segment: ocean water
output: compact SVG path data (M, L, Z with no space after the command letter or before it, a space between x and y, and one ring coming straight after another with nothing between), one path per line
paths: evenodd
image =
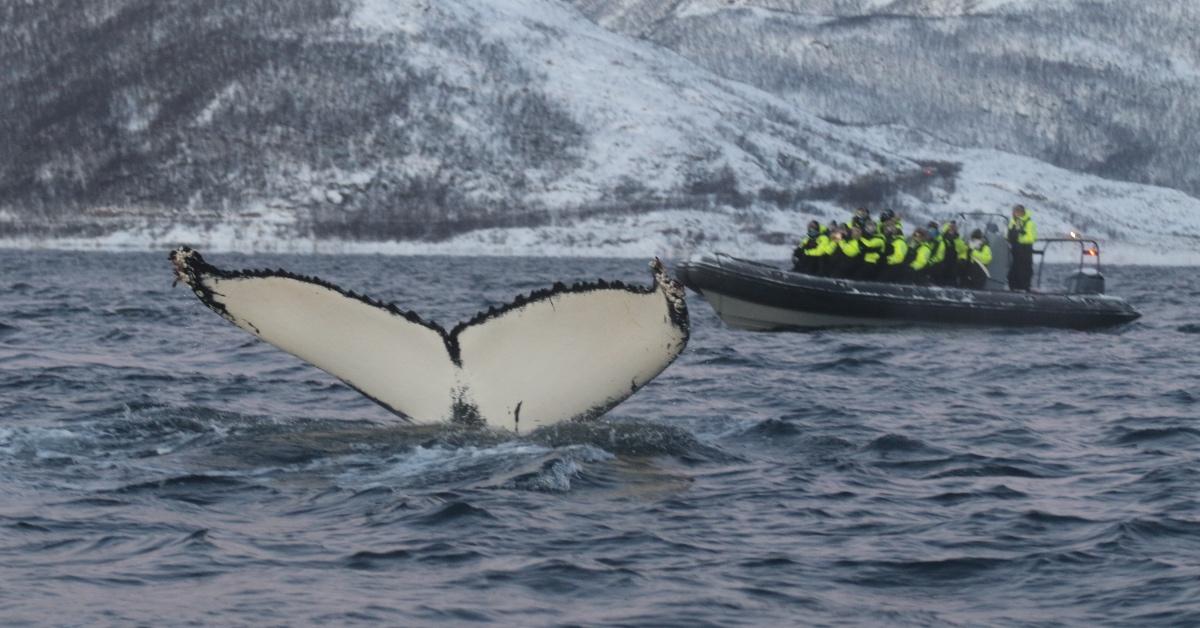
M722 625L1200 625L1200 280L1190 268L1109 268L1109 291L1129 298L1146 316L1128 327L1105 331L911 328L758 334L725 329L700 297L689 295L693 332L688 350L656 380L599 422L520 436L405 425L337 380L239 331L206 309L184 288L172 290L167 255L0 251L0 623L7 625L264 625L295 624L687 626ZM644 260L608 260L214 255L209 260L222 267L284 267L404 305L445 325L558 280L606 278L650 282Z

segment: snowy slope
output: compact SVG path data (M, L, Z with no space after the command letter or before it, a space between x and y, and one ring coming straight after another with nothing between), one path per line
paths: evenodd
M427 30L449 23L478 32L484 40L502 42L529 72L534 86L588 132L580 166L529 198L555 207L598 201L628 178L658 194L673 194L695 183L685 164L696 159L731 169L741 194L798 183L812 187L847 181L863 175L912 169L915 165L846 138L835 126L760 90L701 71L693 63L658 48L597 28L561 3L549 0L490 0L445 2L366 0L351 19L357 27L386 34ZM451 67L468 74L483 68L463 67L463 59L418 44L418 57L432 69Z
M1200 151L1200 114L1197 109L1200 77L1200 2L1171 0L893 0L568 0L606 28L663 45L722 75L737 78L783 96L820 115L856 124L900 124L928 132L953 144L996 149L1035 157L1070 169L1200 193L1200 171L1192 165Z
M697 253L716 250L754 259L787 260L795 240L810 219L848 218L848 207L826 201L813 201L791 210L771 207L654 210L592 217L543 226L479 229L439 241L351 241L333 238L316 239L289 233L284 222L261 221L225 223L212 229L180 224L161 231L150 228L114 233L100 238L16 239L0 240L0 246L29 248L50 247L91 250L137 250L183 242L212 251L395 254L603 256L680 260ZM897 195L886 205L898 210L910 225L967 211L1004 212L1019 202L1033 211L1042 237L1064 237L1072 232L1101 241L1105 263L1134 264L1200 265L1200 200L1175 190L1115 181L1063 170L1030 158L988 150L955 148L909 130L895 127L859 129L862 139L895 148L916 159L962 164L949 186L929 188L923 197ZM1072 259L1065 248L1055 261Z

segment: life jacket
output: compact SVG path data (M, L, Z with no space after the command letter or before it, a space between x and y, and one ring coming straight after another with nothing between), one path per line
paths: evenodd
M845 258L845 255L841 249L840 241L830 238L828 249L828 255L835 260L839 261Z
M904 260L901 262L907 266L912 264L916 257L918 250L921 246L927 246L929 242L922 243L918 243L914 240L907 242L907 249Z
M1032 246L1037 239L1037 231L1035 223L1032 220L1031 214L1027 209L1026 212L1020 219L1014 217L1010 219L1008 226L1008 240L1010 244Z
M986 266L990 264L993 257L991 248L988 243L984 242L978 250L971 249L969 254L971 261L979 262Z
M928 242L922 242L917 246L913 261L909 265L912 270L919 272L928 270L931 265L932 247L932 243Z
M815 238L811 237L806 237L801 243L799 248L803 254L808 257L817 257L824 256L829 254L828 245L830 241L829 237L824 233L819 233Z
M887 244L886 257L886 262L888 266L896 266L904 263L910 248L903 237L894 237L889 240Z
M863 261L870 264L877 264L879 261L886 246L886 240L881 236L877 234L872 236L862 236L859 240L860 248L863 252Z
M963 262L969 260L969 247L966 241L961 236L954 239L954 247L957 261Z
M960 257L959 252L961 246L965 250L965 246L957 236L952 239L943 236L941 248L942 259L934 261L936 265L943 268L951 267L955 266Z
M940 263L945 259L946 247L946 241L939 235L930 241L931 251L931 258L930 262L935 265Z

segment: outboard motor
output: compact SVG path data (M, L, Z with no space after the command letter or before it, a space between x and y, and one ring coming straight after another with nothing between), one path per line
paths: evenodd
M1084 268L1067 278L1066 291L1069 294L1104 294L1105 290L1105 280L1102 274L1096 268Z

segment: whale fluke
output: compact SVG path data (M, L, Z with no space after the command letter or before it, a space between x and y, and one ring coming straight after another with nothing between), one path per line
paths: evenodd
M448 330L413 313L319 280L279 270L224 271L206 262L199 252L183 247L170 252L176 280L186 283L206 306L241 328L331 374L399 416L421 423L451 420L521 431L569 420L597 417L627 398L667 367L687 345L689 321L682 285L670 278L659 260L651 262L654 284L644 287L608 282L557 284L481 314Z

